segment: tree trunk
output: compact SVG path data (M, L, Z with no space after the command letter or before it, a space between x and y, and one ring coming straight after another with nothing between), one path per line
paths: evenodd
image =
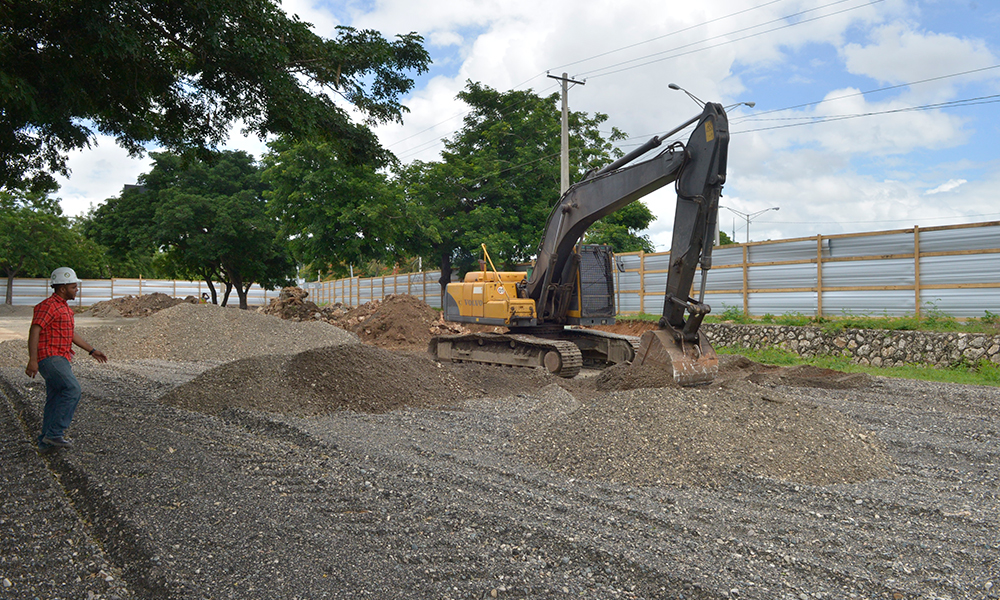
M12 305L12 296L13 282L14 278L13 275L8 274L7 279L5 300L5 304Z
M445 305L446 288L451 279L452 272L451 261L451 249L443 249L441 255L441 275L439 282L441 289L441 303L442 309Z
M222 307L226 307L233 288L233 284L228 281L224 281L225 289L223 299L221 305Z
M218 305L218 299L217 292L212 280L210 276L205 276L204 281L205 281L210 292L211 301L214 305Z

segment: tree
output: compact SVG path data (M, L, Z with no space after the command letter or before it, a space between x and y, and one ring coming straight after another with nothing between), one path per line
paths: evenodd
M732 240L728 234L720 229L719 236L718 245L721 246L731 245L737 243Z
M5 304L12 304L14 278L19 276L38 277L47 277L52 270L61 264L68 264L67 258L72 254L77 238L71 229L69 221L62 213L58 201L45 194L16 195L0 189L0 269L7 278L5 298Z
M214 152L207 160L167 153L154 153L154 169L140 177L141 187L125 191L119 199L111 198L93 213L89 229L98 241L123 254L136 246L158 250L167 257L161 262L182 273L193 273L205 280L211 291L213 302L218 302L214 281L223 281L227 287L221 304L225 305L232 290L237 292L241 308L248 308L247 293L252 284L257 283L269 289L286 284L294 274L294 266L283 238L279 234L277 222L268 214L259 167L247 153L239 151Z
M406 71L425 72L430 61L420 36L410 33L389 41L376 32L338 26L335 39L323 39L312 32L310 25L285 14L274 0L23 0L0 3L0 107L0 188L41 190L51 186L53 173L67 174L66 152L92 144L96 130L112 136L133 155L141 154L145 143L154 141L170 149L211 148L226 139L234 122L261 136L276 133L300 137L318 136L339 145L345 154L368 156L378 153L378 141L366 126L355 124L332 96L340 95L362 115L366 124L400 120L405 109L398 99L414 86Z
M640 231L646 230L655 218L651 210L643 202L634 202L605 217L592 225L584 236L583 242L589 244L605 244L610 246L615 253L623 253L643 251L649 253L654 252L655 248L648 236L640 235Z
M549 213L559 197L560 112L557 94L541 97L530 91L501 92L470 81L459 96L471 109L465 118L463 129L446 142L441 162L428 163L416 162L398 171L398 179L408 195L428 208L437 221L431 226L441 241L433 243L427 257L442 261L442 286L449 280L453 263L463 270L470 268L480 253L480 244L485 243L494 260L507 266L528 260L534 255ZM571 180L580 180L587 171L607 163L615 153L611 142L625 136L615 128L606 140L598 127L608 119L606 115L571 112L569 116Z
M271 214L281 221L281 233L289 239L296 259L326 274L346 274L351 266L374 261L395 261L425 244L421 240L437 234L425 209L404 196L400 188L378 169L389 161L388 156L382 156L380 162L360 163L343 154L336 145L310 142L294 143L281 139L271 144L272 152L264 157L264 179L272 188L267 194Z

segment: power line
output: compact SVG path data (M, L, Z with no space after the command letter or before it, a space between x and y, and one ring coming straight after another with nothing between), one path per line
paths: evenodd
M599 58L642 45L663 39L720 21L749 12L763 8L767 6L781 2L786 0L773 0L763 4L735 12L681 29L659 36L607 51L593 56L568 63L549 69L554 71Z
M931 110L949 107L959 107L995 103L1000 102L1000 94L946 102L869 112L844 115L836 115L824 117L813 117L811 121L786 124L740 131L730 131L731 135L762 131L765 131L838 121L870 116L917 111Z
M699 23L670 33L605 52L588 58L577 60L535 75L514 87L510 91L515 90L535 79L544 75L548 72L585 62L668 37L736 16L757 10L786 0L773 0L762 4ZM387 145L386 148L390 148L402 142L427 132L457 117L466 115L472 111L467 111L435 124L409 136ZM400 154L398 158L402 159L419 153L425 150L422 146L428 144L433 145L441 141L436 140L423 144L417 149L409 149ZM804 11L783 18L790 18L810 11ZM446 133L445 137L460 130L456 129ZM848 1L849 0L838 0L830 5L836 4ZM553 88L549 87L538 93L543 93ZM511 108L512 111L516 106Z
M955 77L977 73L1000 68L1000 64L944 75L933 77L915 81L859 92L791 106L787 107L760 112L756 112L751 116L744 117L738 121L741 122L748 120L754 120L763 115L792 110L821 104L838 100L867 95L900 88L904 87L908 87Z
M733 39L660 58L643 63L605 72L602 71L669 52L673 52L709 41L781 21L796 16L845 2L849 0L838 0L826 5L749 27L680 46L676 48L634 59L599 69L582 73L579 76L587 75L591 78L601 77L622 72L698 52L742 41L784 29L827 18L883 2L884 0L872 0L867 3L792 23L787 23L779 27Z

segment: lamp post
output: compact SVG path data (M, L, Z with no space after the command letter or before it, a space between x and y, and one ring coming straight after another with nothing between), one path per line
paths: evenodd
M767 212L772 210L776 211L780 209L780 207L771 207L751 213L745 213L731 208L727 206L720 206L720 208L725 208L730 211L745 218L746 222L746 243L749 243L749 226L753 219Z

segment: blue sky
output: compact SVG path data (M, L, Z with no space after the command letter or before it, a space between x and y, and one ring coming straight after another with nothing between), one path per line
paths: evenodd
M455 97L469 79L503 90L530 88L543 95L556 91L556 84L544 74L564 72L587 83L570 89L571 109L609 114L609 123L634 136L626 145L672 128L699 111L686 95L667 88L673 81L705 100L728 104L753 101L757 106L730 110L732 136L728 179L722 205L750 214L777 206L752 220L749 238L759 240L1000 220L1000 143L1000 66L1000 9L995 3L913 0L703 0L699 2L489 0L466 2L431 0L374 0L362 2L284 1L284 8L313 24L321 35L332 36L336 24L379 30L387 36L414 31L424 36L435 63L405 102L411 111L402 123L377 128L382 143L404 160L437 160L444 139L459 129L465 108ZM101 137L99 147L72 155L73 174L60 192L66 212L78 214L112 196L148 167L148 160L131 160L109 140ZM659 249L669 245L674 196L666 189L645 199L659 218L648 232ZM720 219L724 230L745 240L745 220L724 209ZM260 155L261 143L235 136L229 144Z

